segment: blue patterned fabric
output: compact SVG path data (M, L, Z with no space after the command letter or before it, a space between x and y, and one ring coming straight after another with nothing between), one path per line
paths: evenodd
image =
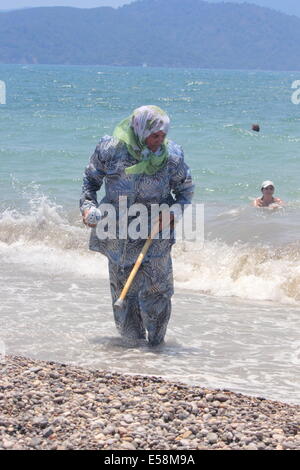
M173 285L172 262L170 254L170 249L168 252L163 254L160 258L151 258L146 262L142 266L137 273L135 278L121 308L113 304L118 298L131 271L132 266L124 268L116 264L109 262L109 270L111 291L115 323L117 328L121 335L132 341L146 338L146 331L149 343L153 346L159 344L163 341L166 331L171 312L171 297L173 294Z
M115 207L118 219L119 197L127 197L127 207L135 203L142 203L150 210L151 204L159 204L166 203L170 206L176 203L184 206L191 203L193 192L193 186L190 170L184 160L182 148L172 141L168 142L168 159L166 165L154 175L139 174L135 175L125 175L125 168L132 166L135 162L134 158L128 152L125 144L113 137L105 136L100 141L85 170L80 205L81 212L91 207L98 207L97 193L104 181L105 187L105 195L100 203L110 203ZM148 341L152 344L157 344L163 340L171 312L171 298L173 291L172 263L170 254L171 248L175 241L172 233L170 239L157 239L153 241L130 289L122 309L114 307L115 324L122 335L131 338L143 338L148 332ZM145 239L98 239L95 228L91 230L89 249L102 253L108 258L112 297L113 303L117 299L130 272L145 242Z

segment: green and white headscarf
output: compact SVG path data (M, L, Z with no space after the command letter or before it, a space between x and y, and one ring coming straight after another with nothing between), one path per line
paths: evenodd
M166 137L159 151L154 153L146 145L145 140L152 134L161 131L167 134L169 129L170 121L169 117L163 110L156 106L148 105L135 109L132 114L121 122L115 129L113 135L125 143L129 152L139 163L125 169L126 174L139 174L144 173L150 175L154 174L164 166L168 157Z

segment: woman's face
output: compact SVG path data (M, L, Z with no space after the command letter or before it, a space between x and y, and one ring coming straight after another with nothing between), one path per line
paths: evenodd
M145 139L145 142L147 146L152 152L156 152L162 144L165 138L166 134L163 131L159 131L152 134Z
M267 187L262 189L263 196L264 195L273 195L274 191L274 187L270 185L270 186Z

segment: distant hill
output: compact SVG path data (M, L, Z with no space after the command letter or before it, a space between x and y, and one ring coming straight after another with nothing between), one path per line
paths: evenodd
M122 65L131 66L146 64L152 66L187 67L240 69L300 70L300 18L250 4L219 3L215 4L197 0L140 0L119 8L103 7L91 9L82 9L67 7L50 7L32 8L0 13L0 63L78 64Z

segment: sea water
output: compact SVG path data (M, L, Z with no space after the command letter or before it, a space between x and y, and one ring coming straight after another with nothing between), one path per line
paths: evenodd
M0 65L0 80L6 84L6 104L0 105L0 270L1 289L0 340L7 353L74 363L88 367L107 368L121 372L159 375L182 382L229 389L293 403L300 403L300 165L300 107L292 102L292 83L300 77L300 72L223 71L194 69L131 68L92 66ZM205 244L193 245L178 241L173 251L175 292L173 300L173 311L164 345L153 350L146 345L128 347L119 337L113 321L106 260L102 255L88 251L89 230L82 224L78 208L83 171L100 137L112 133L115 125L135 108L144 104L156 104L167 111L171 119L170 138L182 146L196 185L195 202L204 204ZM267 179L274 181L277 195L286 202L281 210L255 209L251 205L254 198L260 196L260 184ZM260 125L260 133L251 131L253 122Z

